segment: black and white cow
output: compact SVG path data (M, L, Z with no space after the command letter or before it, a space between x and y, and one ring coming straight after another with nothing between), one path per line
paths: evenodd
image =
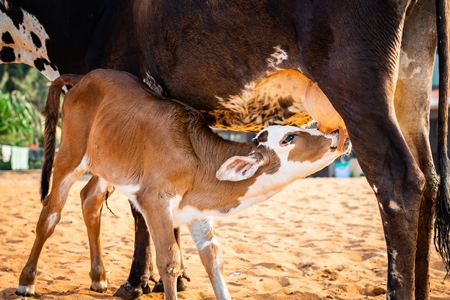
M438 37L437 28L442 30L441 72L446 73L448 27L447 23L448 3L443 0L389 0L383 1L325 0L318 1L300 0L224 0L188 1L96 0L64 1L0 0L0 60L5 63L26 63L36 67L51 80L61 73L85 73L96 67L119 69L133 73L162 95L187 103L201 112L212 127L254 131L271 124L302 125L311 118L297 102L296 76L284 76L293 70L306 76L319 86L345 121L361 166L378 199L386 239L388 259L388 299L429 299L429 246L432 236L434 210L433 203L437 202L437 227L436 244L450 270L449 227L447 221L441 214L449 203L445 191L448 183L447 168L441 169L441 185L435 170L428 139L429 121L429 92L431 88L431 76ZM134 211L137 228L135 257L128 281L119 291L122 295L149 279L148 235L142 217ZM441 113L441 145L446 144L446 114ZM448 75L442 77L441 103L446 101ZM441 166L447 166L446 146L441 146ZM29 286L33 282L20 282L20 286ZM441 105L440 111L444 112L446 105ZM438 195L438 186L443 188Z

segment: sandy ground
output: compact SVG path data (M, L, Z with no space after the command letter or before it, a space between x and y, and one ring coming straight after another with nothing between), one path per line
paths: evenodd
M268 201L256 205L233 217L216 220L216 233L223 248L225 263L224 272L229 290L234 299L385 299L387 258L379 214L374 194L364 178L342 179L318 178L299 180ZM79 192L87 181L85 177L74 185L63 213L61 222L45 245L41 256L36 283L37 299L113 299L112 295L126 279L131 261L133 242L133 222L126 197L117 192L108 200L115 217L105 208L103 214L102 242L106 267L109 271L109 290L104 294L90 292L88 243L80 206ZM0 299L13 299L21 269L25 263L34 239L35 226L41 207L38 194L39 188L39 172L22 173L0 172ZM192 280L188 285L187 291L179 293L179 299L214 299L212 288L186 228L182 228L182 243L185 265ZM450 281L443 282L444 267L433 248L431 263L431 299L450 299ZM140 299L163 299L161 294L149 294Z

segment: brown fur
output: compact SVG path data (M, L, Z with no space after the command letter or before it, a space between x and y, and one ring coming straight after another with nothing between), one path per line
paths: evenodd
M252 145L226 141L212 132L201 115L186 105L166 99L156 100L152 93L135 77L123 72L99 69L91 72L81 79L77 76L64 75L53 83L50 90L46 114L53 117L47 120L46 128L45 169L51 170L55 147L48 144L55 141L56 125L59 109L59 94L64 84L73 86L66 95L63 107L63 122L60 148L55 160L51 193L46 196L36 231L36 238L29 259L20 276L20 282L33 286L37 262L44 242L50 236L58 222L71 185L86 171L91 171L94 176L82 192L83 214L88 231L91 254L91 269L92 289L99 291L106 289L106 275L101 256L99 240L101 204L115 187L124 189L143 213L148 227L155 241L159 272L163 280L167 299L176 299L175 279L183 270L179 246L173 235L174 220L170 208L175 200L175 209L182 217L190 215L182 209L191 207L197 211L212 211L225 214L239 206L260 175L277 173L281 165L276 151L258 143ZM285 145L291 147L287 154L298 162L313 159L319 163L312 169L294 171L285 179L270 185L265 183L261 195L272 194L294 180L323 167L344 152L332 150L332 139L317 135L304 139L296 138ZM228 294L222 283L220 250L215 243L211 223L201 219L187 224L191 229L195 227L193 235L217 296ZM216 178L216 172L223 163L234 158L244 157L258 167L250 177L246 177L249 168L245 165L231 163L229 168L246 178L235 181ZM260 142L270 140L270 133L263 133ZM132 193L126 186L138 187ZM48 179L47 170L42 176ZM292 132L297 137L301 133ZM308 143L306 152L304 144Z

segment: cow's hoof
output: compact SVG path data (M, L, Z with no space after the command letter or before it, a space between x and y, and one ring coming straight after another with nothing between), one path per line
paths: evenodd
M22 297L33 297L35 293L35 287L34 285L26 286L19 285L18 289L16 290L15 294Z
M137 286L138 287L132 286L128 281L123 284L120 287L114 294L113 296L123 298L121 299L129 300L133 300L143 295L147 288L147 293L149 293L149 288L147 284L147 287L143 289L141 285Z
M143 288L143 294L150 294L151 292L150 285L148 284L144 287Z
M185 291L187 287L182 277L180 275L177 279L177 290L178 292ZM160 279L155 285L152 291L152 292L156 292L160 293L164 292L164 288L162 280Z

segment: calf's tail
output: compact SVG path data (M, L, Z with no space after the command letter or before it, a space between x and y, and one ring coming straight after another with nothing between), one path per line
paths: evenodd
M61 76L55 80L54 80L49 89L45 108L43 113L45 117L44 149L44 159L41 176L41 185L40 189L41 197L41 201L43 201L47 195L49 190L49 184L52 171L56 145L56 130L57 128L60 110L60 97L63 86L67 86L72 87L80 81L83 75L75 75L67 74Z
M450 166L448 154L447 140L448 130L448 96L449 74L448 58L449 52L448 42L449 36L448 20L447 19L448 10L446 6L446 0L436 0L437 25L438 37L439 71L439 97L438 120L438 152L440 181L435 206L435 222L434 243L436 248L444 262L448 275L450 271L450 187L449 174Z

